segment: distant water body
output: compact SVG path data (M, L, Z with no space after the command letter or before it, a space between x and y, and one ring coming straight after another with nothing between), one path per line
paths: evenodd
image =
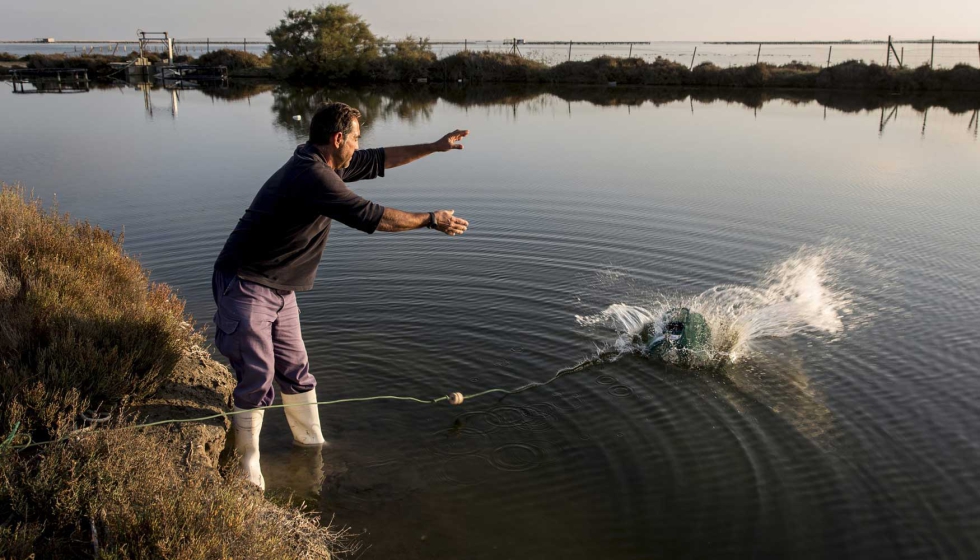
M650 62L659 57L687 65L711 62L722 67L752 65L758 61L776 65L784 64L795 61L820 66L844 61L857 60L885 65L886 61L886 45L852 44L824 45L763 45L761 53L756 45L709 44L701 42L652 42L646 45L573 45L569 54L569 44L543 45L527 44L517 45L522 56L553 65L569 60L589 60L598 56L637 57ZM958 64L980 65L980 53L975 43L936 45L934 55L929 44L914 43L906 45L896 44L905 65L913 68L932 61L937 68L950 68ZM20 55L88 52L91 48L96 54L110 54L114 45L32 44L0 44L0 51ZM440 59L466 49L478 51L513 52L511 43L484 40L461 43L432 45L431 49ZM244 47L250 52L261 56L265 51L266 45L239 44L211 45L210 49L225 48L240 50ZM198 57L207 51L208 47L203 45L183 45L180 52ZM119 53L127 53L138 48L135 43L119 47ZM893 55L891 63L896 64Z
M363 148L430 141L455 128L471 129L463 150L429 157L351 188L385 205L419 212L450 207L472 224L465 236L448 237L429 231L366 235L335 224L313 290L299 295L304 335L321 399L393 395L425 397L523 386L585 361L591 365L519 396L475 398L458 407L376 402L322 407L321 418L330 447L319 453L293 448L283 414L269 412L262 435L262 464L270 492L290 493L361 534L363 558L923 558L980 556L980 375L980 219L978 108L977 96L904 97L841 93L589 87L559 89L431 87L315 90L265 84L211 91L139 90L123 86L70 95L22 95L0 90L0 180L19 182L59 210L125 234L125 245L159 280L175 287L202 326L211 320L210 274L215 256L257 190L303 140L313 107L326 98L349 102L364 111ZM713 327L718 363L694 371L648 357L635 346L635 334L677 304L703 311Z

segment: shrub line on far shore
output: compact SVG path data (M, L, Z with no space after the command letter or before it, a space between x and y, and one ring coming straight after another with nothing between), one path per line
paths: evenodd
M723 68L706 61L690 69L686 65L659 58L651 62L638 58L598 57L588 61L567 61L552 67L514 54L466 51L439 59L430 51L405 48L389 50L386 54L335 73L328 71L301 71L289 68L250 53L224 49L211 52L196 59L184 56L181 62L227 66L232 77L273 78L301 84L350 83L363 84L429 81L444 83L500 83L624 85L699 87L768 88L863 90L902 92L931 91L980 91L980 69L964 64L947 69L886 67L852 60L825 67L793 62L781 65L760 64ZM2 66L22 65L28 68L86 68L93 78L107 77L112 71L108 63L128 60L132 57L115 57L100 55L32 55Z

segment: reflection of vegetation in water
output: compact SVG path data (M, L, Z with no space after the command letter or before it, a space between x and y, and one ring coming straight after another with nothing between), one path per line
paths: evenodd
M364 129L368 130L375 119L385 121L392 118L413 123L430 119L436 102L442 101L460 108L495 108L516 113L518 107L530 113L539 113L559 101L563 104L583 102L598 106L617 106L636 107L649 103L655 106L687 101L700 104L721 102L757 109L775 101L800 105L815 104L849 113L906 105L920 112L932 107L941 107L956 115L980 109L980 97L954 92L932 92L901 96L875 92L740 89L708 89L633 87L571 86L501 84L480 86L433 84L406 86L390 85L378 87L335 87L327 89L278 85L273 88L273 110L277 127L291 132L298 140L305 141L308 136L308 122L317 106L328 99L345 102L360 109L365 115ZM302 121L293 120L293 115L301 115ZM216 95L231 100L232 95Z
M246 100L254 96L271 91L275 88L274 84L247 81L239 82L231 82L225 87L207 87L201 88L202 93L213 99L217 99L227 101L235 101Z
M325 89L306 87L277 86L273 92L273 109L276 127L289 132L299 141L307 141L309 134L309 122L318 106L327 101L341 101L359 109L362 113L362 131L367 134L374 120L384 121L396 117L401 121L415 122L431 118L433 107L440 97L432 94L424 88L402 88L394 87L372 88L357 88L341 87ZM301 116L301 120L294 120L295 115Z

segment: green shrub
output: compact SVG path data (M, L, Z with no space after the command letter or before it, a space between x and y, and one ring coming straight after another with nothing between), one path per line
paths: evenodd
M0 52L0 62L14 62L20 60L20 57L7 52Z
M351 12L348 4L330 4L318 6L312 9L288 10L278 26L267 31L271 41L269 49L273 67L280 76L291 78L300 78L324 80L364 78L370 65L380 54L380 43L361 17Z
M204 54L197 58L196 64L203 66L225 66L230 71L249 69L261 66L265 66L263 59L255 54L239 50L225 49L220 49Z
M690 77L690 70L686 65L670 61L658 56L653 63L648 65L647 76L645 83L649 85L683 85Z
M94 54L87 54L76 56L70 56L63 54L44 55L39 53L25 57L28 68L49 69L63 68L82 69L87 70L90 78L105 76L114 72L109 63L126 62L129 57Z
M432 75L441 81L455 82L460 79L470 81L480 82L484 81L503 82L526 82L543 80L547 66L540 62L530 60L515 54L508 53L464 51L436 61L431 68Z
M429 78L430 69L437 59L436 55L431 50L428 39L421 39L410 36L393 44L385 45L382 50L383 56L374 60L369 66L368 73L370 79L384 81L413 81L419 78Z

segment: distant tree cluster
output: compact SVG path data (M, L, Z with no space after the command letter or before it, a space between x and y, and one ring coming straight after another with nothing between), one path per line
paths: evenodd
M381 42L370 30L368 25L361 17L349 11L349 4L327 4L308 9L290 9L278 25L267 32L271 42L269 49L273 66L283 77L298 78L329 77L337 80L365 75L369 65L380 56Z

